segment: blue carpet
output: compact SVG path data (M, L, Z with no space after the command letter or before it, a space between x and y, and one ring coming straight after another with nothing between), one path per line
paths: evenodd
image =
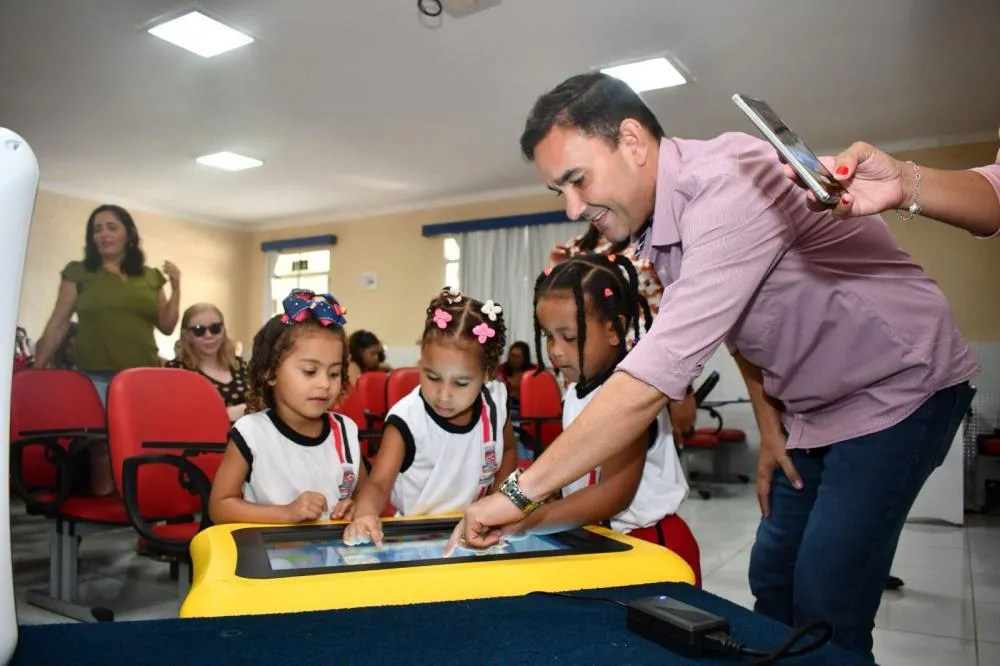
M48 625L20 627L19 645L11 665L88 666L163 664L174 666L241 664L316 666L407 664L498 664L520 666L550 664L619 666L628 664L673 665L741 664L747 660L719 659L691 660L674 654L626 630L625 609L613 604L534 595L523 597L252 617L124 622L89 625ZM720 598L686 585L666 583L586 592L625 601L653 595L667 595L727 618L735 638L756 649L774 649L792 630ZM782 662L794 666L858 666L871 663L829 645L814 653Z

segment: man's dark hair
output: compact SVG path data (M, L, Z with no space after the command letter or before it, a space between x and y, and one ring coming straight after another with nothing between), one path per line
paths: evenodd
M606 140L612 148L617 147L619 140L619 129L621 122L628 118L634 119L647 129L657 140L663 138L664 133L656 117L632 88L622 80L598 72L573 76L539 98L529 114L520 142L522 153L529 161L533 161L536 147L549 133L553 127L578 128L589 136L598 136Z

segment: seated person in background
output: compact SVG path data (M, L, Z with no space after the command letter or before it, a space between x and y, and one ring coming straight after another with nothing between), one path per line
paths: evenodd
M508 352L507 361L500 365L498 369L498 378L505 383L511 402L511 408L513 412L519 412L520 386L521 378L526 371L534 370L536 366L531 361L530 347L526 342L518 341L513 344Z
M386 358L383 345L373 332L365 330L359 330L351 334L348 343L350 358L350 364L348 372L348 378L351 386L355 386L362 373L373 371L389 371L393 369L385 363Z
M355 521L345 530L344 541L351 545L372 542L382 544L381 515L389 499L402 516L456 513L493 490L515 469L517 459L516 445L507 409L507 391L503 383L492 379L505 345L505 327L501 307L492 301L483 303L445 289L429 303L421 346L420 385L389 410L379 450L368 482L358 491Z
M211 490L209 510L214 523L296 523L324 518L349 520L353 515L354 490L365 482L366 474L359 443L357 426L350 418L328 411L341 392L347 359L343 310L330 294L318 295L306 290L295 290L284 300L284 314L273 317L254 337L246 415L239 419L230 431L228 445Z
M181 320L181 335L175 346L176 358L166 363L166 367L197 371L212 381L222 396L231 422L243 416L247 399L248 383L246 363L235 354L232 343L227 334L223 314L214 304L200 303L186 308Z
M523 520L505 528L505 533L554 532L595 523L609 523L613 530L668 547L686 561L695 573L696 585L701 586L699 547L687 525L676 513L689 491L674 444L667 409L663 409L648 429L637 440L584 477L562 488L562 500L550 501ZM545 337L549 357L571 381L562 410L564 430L580 414L626 355L626 331L631 327L637 340L640 334L638 313L647 308L638 290L638 278L631 262L623 256L581 255L560 264L540 276L535 287L536 341Z

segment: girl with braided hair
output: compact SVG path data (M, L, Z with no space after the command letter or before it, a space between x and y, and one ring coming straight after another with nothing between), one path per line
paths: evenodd
M389 499L401 516L426 515L458 512L495 489L516 466L517 456L505 385L494 377L507 340L502 308L490 299L484 303L444 288L429 304L421 345L420 385L388 411L379 451L367 484L359 491L354 522L345 530L344 541L349 544L382 543L382 532L379 517Z
M622 255L578 255L545 271L536 281L534 299L536 350L542 368L541 341L544 336L550 361L573 383L567 389L563 410L564 430L582 411L625 356L628 333L640 338L640 312L647 323L651 321L647 303L640 293L634 264ZM636 441L582 478L562 488L562 499L549 502L519 522L504 529L509 534L558 531L594 523L606 523L614 530L671 548L693 568L698 586L701 582L699 547L685 522L676 513L688 490L673 439L668 412L664 409Z

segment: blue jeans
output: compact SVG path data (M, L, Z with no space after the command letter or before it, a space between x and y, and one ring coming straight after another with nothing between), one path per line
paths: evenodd
M795 490L779 467L774 474L770 495L771 518L761 520L751 554L749 583L756 600L754 610L793 627L821 619L834 623L836 644L871 659L874 621L904 523L915 498L933 470L943 462L959 426L970 406L974 390L966 383L937 392L907 419L885 430L844 441L817 450L791 450L792 460L805 485L802 490Z
M82 371L91 381L94 385L101 400L103 406L107 408L107 397L109 386L117 372L113 371L98 371L94 372L88 371Z

